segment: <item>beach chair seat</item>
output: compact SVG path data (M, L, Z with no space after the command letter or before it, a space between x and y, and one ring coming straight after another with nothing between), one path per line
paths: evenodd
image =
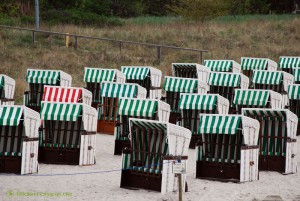
M15 84L15 80L5 75L1 74L0 75L0 105L14 105L14 100Z
M37 159L38 153L38 128L40 124L40 118L38 113L24 106L12 106L2 105L0 108L0 172L3 173L30 174L38 172L38 163Z
M293 74L293 69L296 68L300 68L300 57L292 56L280 56L279 61L279 66L281 70L286 72L290 74Z
M212 72L225 72L240 73L241 71L241 65L236 62L237 61L231 60L204 60L204 66L208 67Z
M295 158L295 155L297 151L296 135L298 122L298 119L296 115L290 111L286 109L271 109L249 108L243 108L242 111L243 115L256 119L260 122L259 142L260 150L259 170L275 171L280 172L285 174L296 173L296 168L297 162Z
M207 83L209 78L210 70L208 67L195 63L172 63L172 76L175 77L192 78L196 78L206 83Z
M97 120L97 110L83 103L59 103L42 101L41 116L43 123L40 134L39 158L39 162L45 163L56 164L85 165L90 165L95 163L95 151Z
M241 182L258 180L258 153L259 149L258 144L259 122L253 119L239 115L228 115L206 114L200 114L199 128L199 132L202 136L202 141L198 142L196 146L196 178L226 181Z
M158 191L162 193L176 191L178 187L177 183L177 179L172 172L172 164L179 156L185 164L187 161L188 146L190 142L191 133L188 129L165 122L130 118L129 122L130 128L130 135L129 137L131 145L131 149L123 149L122 160L121 188L140 188L150 190ZM186 181L186 176L183 175L182 187L185 189Z

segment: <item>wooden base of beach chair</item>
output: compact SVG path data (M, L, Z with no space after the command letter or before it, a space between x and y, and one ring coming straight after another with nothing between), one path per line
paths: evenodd
M1 157L0 160L0 173L12 173L21 174L21 160L22 160L21 156L17 157L12 157L8 156L10 157Z
M169 122L173 124L176 124L177 120L180 116L180 113L174 112L170 112L170 115Z
M257 168L261 171L274 171L282 173L286 172L285 171L285 164L286 158L283 156L259 156L259 168Z
M161 192L162 175L161 174L157 175L153 175L144 173L140 173L132 172L132 170L122 170L121 177L121 183L120 187L123 188L136 188L150 190Z
M209 162L197 161L196 164L196 178L206 179L211 180L228 181L235 182L239 182L240 180L240 165L238 164L233 164L235 165L217 163L213 162Z
M108 123L107 121L103 120L98 120L97 129L97 133L105 134L114 135L115 122Z
M122 155L122 151L126 148L130 149L131 147L130 141L119 140L115 140L115 144L114 155Z
M191 149L195 149L196 144L200 141L201 143L202 139L202 136L200 135L192 135L189 147Z
M39 147L39 156L38 161L42 163L51 164L60 164L75 165L79 165L79 160L80 150L79 148L73 149L63 149L53 148Z

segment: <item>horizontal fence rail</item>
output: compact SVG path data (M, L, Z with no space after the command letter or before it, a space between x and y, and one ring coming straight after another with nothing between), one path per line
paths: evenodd
M78 47L78 40L79 38L96 40L110 42L116 43L120 46L119 47L121 53L123 44L136 45L145 46L155 48L157 49L157 59L159 63L161 59L161 49L163 48L168 49L181 50L185 51L198 52L200 55L200 61L202 64L203 60L203 53L209 52L209 50L205 50L190 48L181 47L165 45L148 43L130 41L113 39L109 38L104 38L89 36L74 34L65 33L59 32L55 32L43 30L38 30L26 28L18 27L14 27L10 26L0 25L0 28L5 29L12 29L32 32L32 39L33 45L35 42L36 33L50 34L49 35L51 36L48 38L52 39L52 35L59 35L69 37L74 37L75 42L74 47L76 50ZM50 39L50 44L51 46L52 42Z

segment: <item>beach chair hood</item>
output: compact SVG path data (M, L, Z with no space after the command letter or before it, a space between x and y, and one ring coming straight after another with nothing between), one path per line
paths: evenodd
M84 82L99 83L100 83L103 81L115 82L124 83L126 79L124 74L120 71L116 69L112 69L96 68L85 67Z
M164 90L167 92L175 92L188 93L192 93L197 92L198 85L198 81L197 79L187 78L173 77L169 76L165 76Z
M277 70L277 63L274 61L267 58L256 58L246 57L242 57L241 60L241 66L242 70Z
M27 69L27 73L26 80L28 83L33 83L49 85L57 85L58 81L60 81L60 86L70 87L71 86L72 78L70 75L60 70L47 70L31 69Z
M123 83L109 82L106 81L102 82L101 92L101 96L104 97L119 98L123 97L132 98L146 98L147 91L146 90L146 89L137 84L131 83Z
M248 89L249 85L249 78L246 76L240 73L233 73L215 72L211 72L209 82L208 84L211 85L215 86L219 86L234 87L244 89Z
M294 85L289 85L288 88L288 98L291 100L300 100L300 84L292 84Z
M227 72L240 73L241 71L241 65L239 64L233 60L204 60L204 66L205 66L209 67L211 71L220 72Z
M300 57L285 56L281 56L279 60L279 66L281 69L292 68L299 68L300 66Z

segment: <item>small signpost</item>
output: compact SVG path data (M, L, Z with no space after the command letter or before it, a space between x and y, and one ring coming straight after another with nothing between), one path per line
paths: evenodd
M172 171L174 175L175 173L178 178L178 185L179 197L179 201L182 201L182 174L186 174L186 161L181 161L180 157L177 161L173 161L173 164Z

